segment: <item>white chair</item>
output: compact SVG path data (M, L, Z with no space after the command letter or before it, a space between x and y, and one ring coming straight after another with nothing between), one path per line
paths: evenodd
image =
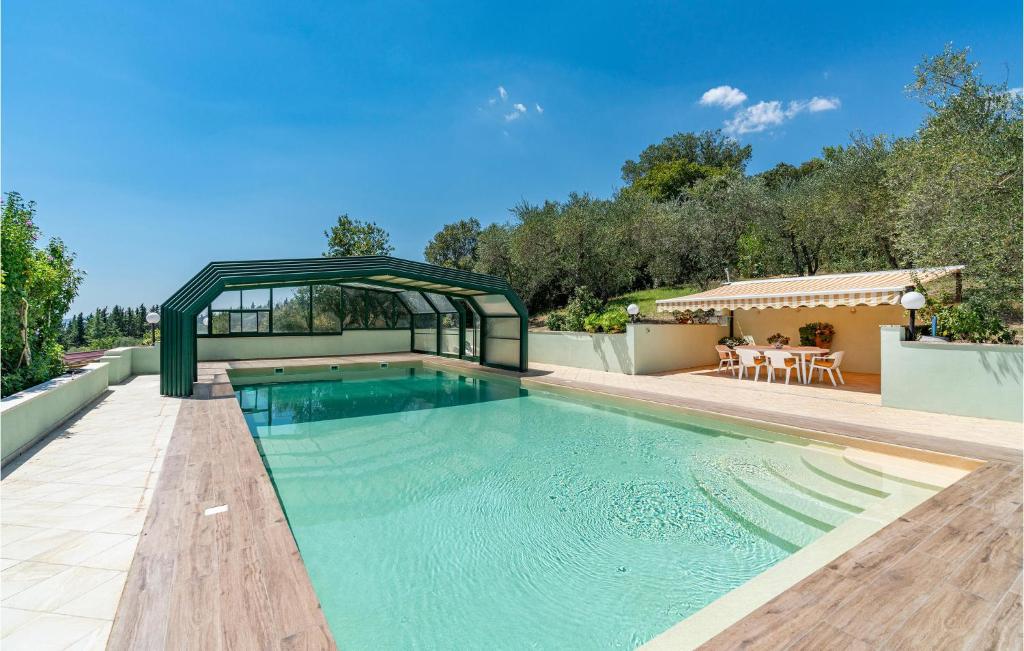
M818 380L822 382L824 373L827 372L834 386L836 386L836 378L837 374L841 384L845 384L840 368L844 355L844 351L837 351L827 356L812 358L808 373L808 380L813 377L814 370L818 369Z
M745 335L741 338L747 343L745 344L753 346L757 344L754 337L750 335Z
M764 354L768 361L769 366L768 371L768 382L774 381L775 372L778 370L785 371L785 384L790 384L790 376L798 365L798 359L791 353L785 351L775 350L767 350Z
M755 350L740 348L735 349L739 359L739 372L736 378L745 377L748 368L755 368L754 382L758 380L761 367L766 366L766 359Z
M739 367L738 362L738 358L735 352L727 346L723 345L716 345L715 348L718 353L720 361L717 372L721 372L723 368L734 371L738 373Z

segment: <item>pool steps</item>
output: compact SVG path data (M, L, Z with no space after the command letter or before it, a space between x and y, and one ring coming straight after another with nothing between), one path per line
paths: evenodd
M711 503L750 532L785 551L792 553L833 529L852 516L865 511L886 498L901 485L931 489L936 488L919 481L898 477L847 458L840 447L812 443L801 445L797 461L792 460L792 450L786 450L786 457L780 457L781 446L770 440L750 438L752 457L745 459L722 459L706 464L707 476L694 476L694 481Z

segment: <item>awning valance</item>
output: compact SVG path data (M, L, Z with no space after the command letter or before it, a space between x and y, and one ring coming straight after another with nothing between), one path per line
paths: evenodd
M657 311L665 312L701 309L714 309L719 310L854 306L858 305L873 306L898 304L904 292L918 284L923 284L962 270L963 265L954 266L872 272L763 279L732 282L711 290L687 296L657 301Z

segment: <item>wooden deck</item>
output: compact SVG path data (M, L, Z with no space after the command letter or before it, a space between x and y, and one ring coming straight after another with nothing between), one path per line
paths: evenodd
M1020 648L1022 524L1020 451L902 431L796 416L783 424L982 459L990 461L705 644L707 649ZM336 647L267 474L235 400L228 396L184 401L110 639L110 649L203 648L332 648ZM741 405L709 404L674 395L568 381L551 374L531 373L532 381L570 386L660 403L780 422L779 414ZM222 385L227 368L344 363L424 358L409 354L205 364L200 368L201 382ZM204 516L205 509L227 504L227 512ZM453 367L480 367L456 360L438 360Z

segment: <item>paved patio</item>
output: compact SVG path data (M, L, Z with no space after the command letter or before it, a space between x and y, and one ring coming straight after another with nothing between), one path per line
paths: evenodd
M158 376L140 376L118 386L5 468L0 484L2 503L0 510L0 535L3 539L0 606L0 645L5 650L104 649L179 407L180 400L160 396Z
M300 559L228 385L208 395L226 394L225 399L183 400L159 397L156 376L141 376L119 386L5 470L3 478L2 644L5 649L104 648L117 612L112 644L139 642L147 649L173 640L333 645ZM865 648L884 641L907 643L936 629L961 646L1001 648L1020 641L1021 424L885 408L876 392L744 381L700 369L654 376L631 376L536 364L529 374L487 370L537 383L578 388L668 405L705 410L991 461L723 633L711 648ZM202 365L199 380L213 388L225 382L224 368L421 360L423 355L398 354L360 357L272 360ZM914 598L913 608L892 619L892 595ZM436 364L487 371L461 360L431 358ZM204 509L226 503L231 510L208 518ZM153 488L162 465L167 465L155 496ZM263 590L244 589L245 581L259 582ZM136 551L144 521L148 535Z

